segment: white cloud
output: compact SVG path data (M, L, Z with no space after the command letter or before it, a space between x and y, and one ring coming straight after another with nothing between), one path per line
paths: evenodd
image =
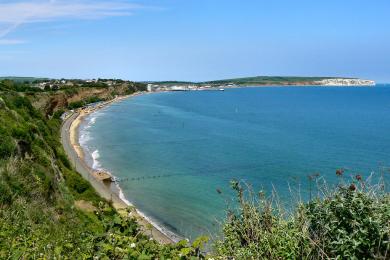
M22 40L10 39L0 39L0 45L13 45L22 44L26 42Z
M15 1L4 3L0 3L0 38L4 37L24 23L46 22L70 19L97 19L114 16L124 16L131 15L134 10L142 7L142 6L121 1L115 0L102 0L98 1L84 0L47 0L43 1L31 0L25 0L21 1Z

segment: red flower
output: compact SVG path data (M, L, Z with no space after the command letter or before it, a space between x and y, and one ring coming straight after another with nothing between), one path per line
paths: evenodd
M359 182L360 181L362 180L362 176L360 175L356 175L355 179L356 178Z
M351 191L355 191L356 190L356 186L353 184L351 184L349 188Z

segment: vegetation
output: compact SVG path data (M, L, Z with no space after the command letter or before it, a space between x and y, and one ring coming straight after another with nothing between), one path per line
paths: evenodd
M25 82L15 81L6 79L1 81L0 82L0 91L8 91L27 92L42 92L42 90L41 89L32 87L30 83L29 82Z
M0 77L0 80L10 80L14 82L21 83L27 83L38 82L50 80L48 78L44 78L26 77Z
M370 185L359 174L351 184L341 184L333 189L329 189L324 185L320 185L320 195L306 203L300 201L297 206L291 210L284 209L275 192L268 197L262 192L256 195L251 188L244 189L243 185L236 181L232 181L231 185L237 196L239 206L238 210L229 210L227 222L223 226L224 239L216 242L215 249L217 256L223 259L357 259L389 259L390 255L390 195L384 191L383 181L380 185Z
M100 102L106 100L101 98L100 98L96 96L91 96L93 97L89 97L83 100L72 102L68 104L68 108L70 109L74 109L82 107L87 105L88 104Z
M200 237L191 244L185 241L170 245L162 245L142 233L135 219L118 213L108 202L99 197L89 183L74 170L67 158L60 142L61 114L66 108L100 100L105 92L111 95L131 93L145 88L145 84L133 83L122 89L105 87L103 92L93 92L98 88L91 87L89 96L81 95L84 87L73 87L69 89L32 91L29 84L3 80L0 85L0 259L35 259L42 258L89 259L93 258L110 259L197 259L206 257L202 253L207 237ZM223 237L213 242L214 249L206 258L229 259L390 259L390 196L385 190L383 181L378 185L373 185L359 175L350 183L342 179L343 171L338 169L337 174L340 178L340 184L331 190L319 181L319 194L307 202L297 202L296 207L285 209L275 193L268 195L263 192L257 194L248 186L232 180L232 188L237 194L237 206L228 211L227 219L223 225ZM78 206L79 201L89 204L92 210L87 210ZM65 100L61 101L57 96L64 96ZM40 104L42 100L46 100L48 104ZM45 109L36 109L38 105Z

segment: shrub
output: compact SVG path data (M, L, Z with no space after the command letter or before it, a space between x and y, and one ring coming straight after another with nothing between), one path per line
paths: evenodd
M78 175L78 174L73 172L69 172L65 177L66 182L69 188L80 194L84 193L84 192L90 188L89 182L85 180L79 176Z
M261 192L256 196L249 186L245 189L240 182L232 181L231 183L232 189L237 193L238 208L228 211L228 216L223 228L224 239L220 240L215 243L216 254L224 259L226 258L237 259L298 259L306 257L307 253L305 249L308 247L308 242L302 229L302 222L299 217L284 210L277 202L276 195L272 193L271 197L267 197Z
M369 182L363 182L360 175L357 177L358 183L341 184L333 189L325 188L322 196L305 203L299 203L291 210L286 210L281 207L275 193L266 198L263 193L256 195L249 189L244 189L240 182L232 181L232 189L237 192L238 206L237 210L229 210L227 219L223 227L224 238L215 243L215 254L223 259L322 259L326 258L345 259L385 259L389 257L390 243L390 195L384 191L383 184L370 186Z
M371 187L367 187L366 183L361 182L358 184L353 183L348 186L341 186L331 193L320 199L318 198L306 204L304 208L305 216L307 220L310 239L315 242L318 246L313 248L313 252L319 256L322 250L327 257L347 259L365 259L384 258L389 250L390 236L390 196L379 189Z
M72 102L68 104L68 108L71 109L76 109L81 107L85 105L86 104L82 101L74 101L76 102Z
M0 205L7 205L11 203L12 199L12 192L9 187L8 184L7 186L3 180L0 180Z
M14 152L16 148L16 145L14 141L11 137L4 135L0 135L0 141L1 139L0 146L0 158L5 159L11 156Z

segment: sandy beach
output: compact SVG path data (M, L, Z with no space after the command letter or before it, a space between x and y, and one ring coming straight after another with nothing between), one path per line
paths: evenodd
M84 117L108 105L139 94L139 93L127 96L119 97L109 101L101 103L93 107L79 110L68 115L64 121L61 130L61 141L69 159L76 170L87 180L88 180L102 198L112 202L112 204L117 211L122 214L127 214L126 210L129 206L127 202L119 195L120 191L115 183L105 183L94 176L94 170L88 166L84 159L84 153L79 143L79 127ZM150 222L136 209L129 213L134 217L135 217L146 235L149 235L158 242L164 244L175 242L176 238L174 240L159 230L161 229Z

